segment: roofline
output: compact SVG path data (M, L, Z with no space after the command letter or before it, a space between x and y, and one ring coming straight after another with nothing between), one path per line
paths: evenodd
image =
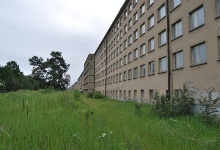
M111 25L107 31L104 37L100 43L94 54L95 56L97 52L106 38L107 38L108 34L112 31L111 30L115 24L121 16L122 11L123 12L127 5L130 1L131 0L125 0L125 1L117 14Z

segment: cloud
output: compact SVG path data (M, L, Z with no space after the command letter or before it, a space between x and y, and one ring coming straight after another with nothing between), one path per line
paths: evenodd
M44 59L48 58L51 51L61 51L63 56L67 63L71 65L68 73L71 75L73 84L82 72L84 63L89 53L94 53L109 27L114 18L125 0L114 0L110 1L106 0L86 0L82 1L76 0L1 0L0 11L0 64L4 65L9 61L15 60L19 65L21 70L26 74L30 74L32 68L29 64L28 59L34 55L43 57Z

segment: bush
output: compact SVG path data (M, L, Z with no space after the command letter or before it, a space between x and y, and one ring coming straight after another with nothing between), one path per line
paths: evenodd
M192 115L193 113L192 108L194 104L194 99L191 97L189 92L185 85L183 85L183 89L182 89L177 93L175 93L172 97L170 101L167 97L168 96L162 95L161 96L157 93L155 94L153 106L151 110L151 112L152 112L160 117L172 117L185 116Z
M206 96L206 97L199 100L201 107L201 113L203 121L206 124L211 125L214 121L216 117L216 113L218 112L215 106L216 106L217 101L218 103L219 98L213 99L212 100L212 95L211 95L214 90L215 89L211 89L210 91L209 89L208 96Z
M87 98L93 98L93 92L89 92L87 95Z
M93 94L93 98L97 99L101 99L106 97L102 94L102 93L98 91L94 91Z
M74 90L74 99L76 100L80 100L80 93L81 95L80 91L76 90Z

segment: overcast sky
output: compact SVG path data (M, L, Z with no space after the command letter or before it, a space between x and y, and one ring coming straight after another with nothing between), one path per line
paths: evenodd
M125 0L50 0L0 0L0 65L4 66L8 61L17 61L21 71L26 75L31 74L32 66L29 65L28 59L35 55L45 59L50 57L50 51L61 51L66 63L70 64L70 68L68 72L71 76L71 85L75 82L83 70L83 66L88 54L90 53L94 53L118 12Z

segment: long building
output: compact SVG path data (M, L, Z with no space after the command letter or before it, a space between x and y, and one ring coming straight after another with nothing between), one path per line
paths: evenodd
M125 0L123 5L99 45L94 54L95 60L94 76L95 86L93 90L99 91L110 97L121 99L141 100L147 102L153 99L155 93L172 95L176 91L182 88L184 83L190 83L190 87L195 90L199 94L203 93L212 87L215 87L215 97L220 97L220 0Z

